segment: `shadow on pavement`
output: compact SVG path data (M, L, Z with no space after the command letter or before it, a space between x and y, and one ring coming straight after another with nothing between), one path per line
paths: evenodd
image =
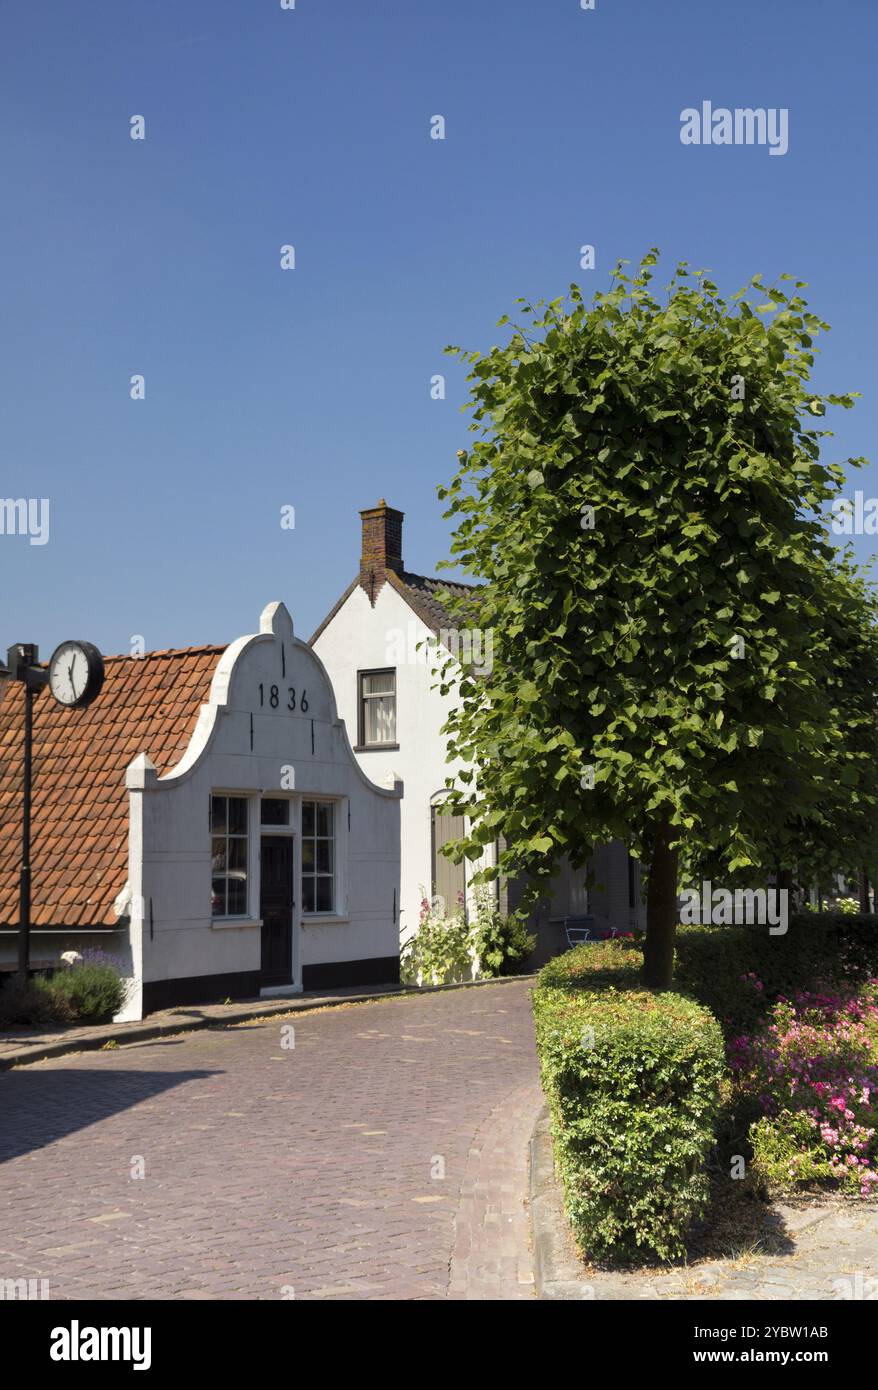
M57 1140L189 1081L202 1080L222 1073L206 1069L158 1072L62 1068L47 1070L29 1067L0 1073L0 1163L48 1145Z

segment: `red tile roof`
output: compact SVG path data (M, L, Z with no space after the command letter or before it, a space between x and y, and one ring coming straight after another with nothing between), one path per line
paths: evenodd
M128 795L125 783L125 769L138 754L146 752L162 775L177 763L185 752L223 647L205 646L105 659L106 680L100 695L92 705L80 710L63 710L44 687L34 702L32 833L32 926L89 927L117 925L112 903L126 883L128 872ZM16 680L0 680L0 927L18 924L23 744L23 686Z

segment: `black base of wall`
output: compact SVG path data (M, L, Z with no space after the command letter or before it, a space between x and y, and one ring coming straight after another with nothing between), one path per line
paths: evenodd
M147 982L143 983L143 1013L147 1014L180 1005L220 1003L227 999L241 999L258 997L260 989L260 975L258 970Z
M227 999L251 999L259 997L262 979L258 970L146 982L143 986L143 1015L182 1005L221 1003ZM397 956L390 957L336 962L305 966L303 970L303 991L324 990L349 986L399 984L399 960Z
M336 962L303 966L303 991L310 991L360 985L399 984L399 956L390 957Z

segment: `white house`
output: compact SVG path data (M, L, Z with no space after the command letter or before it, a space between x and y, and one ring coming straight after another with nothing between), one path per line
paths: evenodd
M106 684L93 704L81 710L61 710L44 688L34 704L34 749L32 962L37 966L57 963L65 950L97 946L122 958L129 983L128 1018L170 1005L370 983L391 983L399 979L401 783L388 765L378 770L381 786L368 778L353 756L329 679L316 654L296 637L285 605L273 602L262 613L258 632L222 646L106 658ZM0 966L11 968L17 953L17 887L21 773L21 689L10 680L0 687Z
M402 514L382 501L362 513L362 542L359 572L309 641L333 681L338 709L348 728L358 762L373 780L381 781L391 770L399 772L406 788L402 807L401 880L401 922L403 938L417 928L422 890L453 904L460 893L468 896L467 876L474 870L465 864L453 865L441 852L443 843L460 835L461 824L442 810L446 779L461 770L447 762L445 738L441 732L451 697L439 694L423 642L441 638L448 645L468 643L475 663L490 661L492 633L453 632L453 621L437 596L445 589L455 596L473 592L473 587L414 573L403 566ZM566 863L555 880L554 895L531 913L531 926L538 934L536 962L566 947L564 917L589 912L598 920L622 930L643 923L639 867L619 841L598 850L592 862L594 881L591 892L586 891L586 870L574 871ZM520 897L521 885L500 880L500 910L512 909Z

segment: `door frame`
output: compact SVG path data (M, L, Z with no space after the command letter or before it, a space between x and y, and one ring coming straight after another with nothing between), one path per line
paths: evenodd
M260 997L281 997L302 992L301 911L300 893L301 879L301 796L287 796L273 791L262 794L274 799L288 800L290 804L289 824L285 826L261 826L261 809L258 813L260 823L258 827L260 863L260 895L261 891L261 845L263 836L291 838L293 843L291 898L292 903L291 926L292 937L291 948L291 983L260 987ZM261 808L261 795L257 800L257 805Z

